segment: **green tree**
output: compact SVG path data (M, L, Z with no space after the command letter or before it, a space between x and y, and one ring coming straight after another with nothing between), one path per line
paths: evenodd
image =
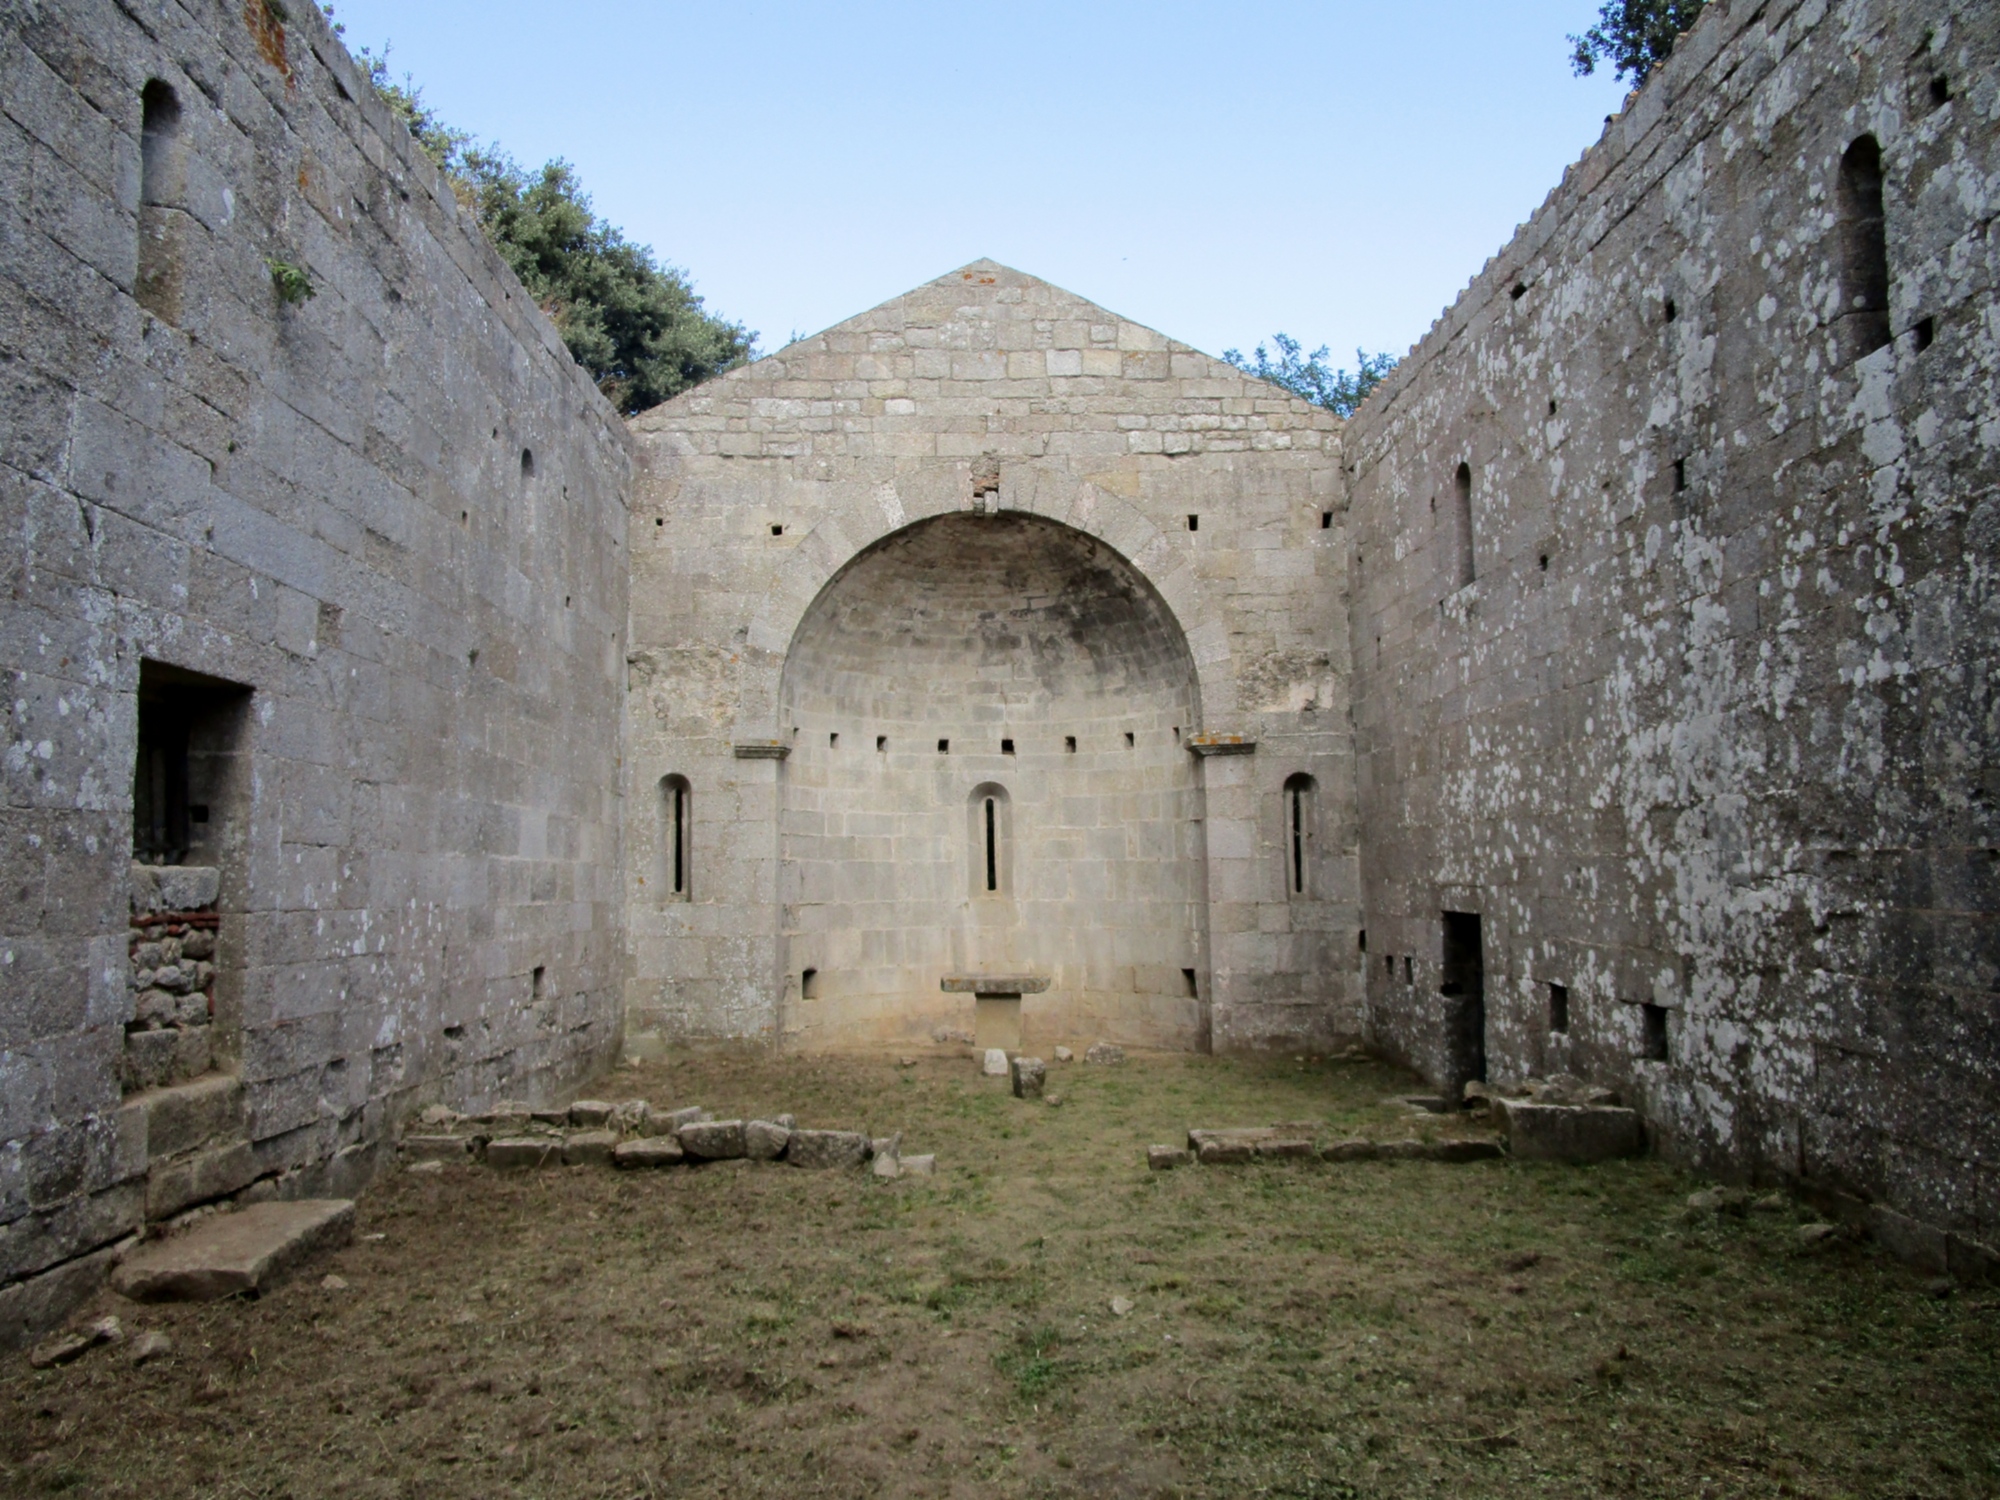
M1324 345L1304 356L1300 342L1279 331L1271 337L1278 352L1274 360L1264 344L1259 344L1247 360L1238 349L1224 350L1224 361L1245 373L1274 384L1307 401L1347 418L1399 362L1386 353L1371 355L1356 349L1356 370L1336 369L1330 363L1329 348Z
M707 311L682 271L659 263L649 247L637 245L596 215L570 164L557 158L530 172L496 146L481 146L437 117L407 74L399 85L390 75L386 47L381 55L361 52L377 92L444 172L458 200L475 216L493 245L560 332L572 354L621 414L635 414L754 356L756 334Z
M1579 36L1567 37L1573 47L1572 66L1578 77L1592 75L1600 62L1610 62L1619 80L1629 76L1636 87L1671 54L1679 36L1692 28L1704 8L1705 0L1607 0L1601 7L1598 24Z

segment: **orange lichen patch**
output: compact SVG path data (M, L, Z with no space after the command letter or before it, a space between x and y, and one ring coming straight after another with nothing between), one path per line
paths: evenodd
M244 15L246 24L253 36L264 59L283 75L289 88L297 85L286 52L286 38L283 11L270 0L245 0Z

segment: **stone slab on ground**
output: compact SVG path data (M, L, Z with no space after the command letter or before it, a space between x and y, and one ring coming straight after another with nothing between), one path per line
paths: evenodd
M792 1132L788 1125L762 1120L752 1120L744 1126L745 1153L752 1160L767 1161L779 1159L787 1149Z
M677 1133L684 1150L691 1157L703 1160L730 1160L746 1157L745 1121L740 1120L716 1121L708 1120L682 1125Z
M494 1139L488 1143L484 1156L486 1164L497 1169L533 1168L552 1164L560 1159L560 1143L550 1136L517 1136Z
M798 1130L792 1132L786 1158L792 1166L808 1169L830 1169L862 1166L867 1159L870 1139L861 1133L823 1130Z
M570 1133L563 1143L563 1160L566 1165L608 1165L619 1142L618 1132L610 1130L583 1130Z
M405 1158L415 1161L441 1161L462 1160L467 1156L470 1145L469 1138L452 1135L419 1134L404 1136L399 1144L400 1151Z
M1257 1157L1310 1157L1313 1153L1313 1142L1284 1127L1239 1127L1222 1129L1189 1129L1188 1145L1197 1160L1206 1165L1233 1164L1247 1162Z
M1150 1170L1169 1170L1186 1164L1192 1159L1188 1151L1164 1144L1151 1144L1147 1149L1147 1162Z
M1585 1163L1639 1155L1645 1150L1645 1132L1639 1115L1631 1109L1547 1104L1508 1099L1500 1104L1501 1125L1512 1156L1519 1160L1546 1160Z
M982 1072L984 1076L995 1077L1006 1077L1009 1071L1009 1064L1006 1052L999 1048L988 1048L983 1055Z
M1016 1056L1011 1061L1012 1092L1016 1098L1033 1099L1042 1097L1046 1075L1046 1064L1039 1058Z
M233 1213L215 1215L184 1234L140 1246L111 1274L112 1285L119 1293L140 1301L206 1301L258 1290L286 1270L318 1252L345 1244L353 1235L354 1203L343 1198L259 1204Z
M1085 1058L1086 1063L1101 1065L1111 1065L1122 1064L1125 1060L1124 1048L1111 1044L1099 1042L1086 1049Z
M678 1139L672 1136L659 1136L624 1141L615 1148L611 1155L612 1166L622 1169L647 1169L682 1164L685 1160L685 1153Z

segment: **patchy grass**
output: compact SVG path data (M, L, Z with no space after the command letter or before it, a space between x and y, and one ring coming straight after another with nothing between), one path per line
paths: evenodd
M1140 1058L1120 1069L1053 1068L1062 1107L1022 1103L963 1062L721 1055L616 1076L591 1092L889 1132L941 1158L937 1178L896 1182L741 1165L634 1175L577 1169L503 1176L476 1169L389 1178L363 1201L358 1241L255 1303L116 1310L175 1339L173 1355L134 1370L114 1348L58 1371L0 1370L0 1493L112 1496L1348 1496L1975 1496L2000 1494L2000 1297L1932 1294L1924 1280L1862 1245L1801 1256L1792 1213L1683 1221L1690 1181L1652 1161L1591 1167L1288 1162L1148 1174L1142 1148L1200 1125L1318 1119L1326 1136L1411 1134L1409 1117L1378 1102L1413 1082L1376 1064Z

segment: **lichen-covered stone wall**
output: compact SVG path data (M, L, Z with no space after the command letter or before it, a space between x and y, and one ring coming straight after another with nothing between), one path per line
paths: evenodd
M152 1217L222 1191L353 1183L410 1103L537 1096L610 1055L619 1025L618 745L626 601L624 428L309 4L233 0L69 0L0 7L0 662L6 680L0 778L0 1341L18 1336L103 1271L102 1251ZM234 693L222 728L196 731L199 772L228 793L194 790L198 864L218 870L214 951L172 984L213 982L211 1083L188 1083L193 1054L146 1078L226 1101L170 1140L147 1091L121 1098L129 1026L141 1051L160 1048L163 985L132 985L134 793L142 661L162 692ZM172 1186L152 1170L169 1150L186 1156Z
M1453 1024L1471 998L1463 948L1448 954L1446 912L1479 917L1486 1071L1498 1078L1569 1069L1626 1092L1671 1154L1734 1174L1793 1180L1845 1202L1899 1248L1929 1262L1979 1262L2000 1237L2000 760L2000 418L2000 219L2000 11L1968 0L1712 3L1699 25L1347 429L1355 698L1370 1021L1375 1039L1447 1084L1464 1080L1478 1056ZM1868 288L1871 253L1886 263L1886 299Z

